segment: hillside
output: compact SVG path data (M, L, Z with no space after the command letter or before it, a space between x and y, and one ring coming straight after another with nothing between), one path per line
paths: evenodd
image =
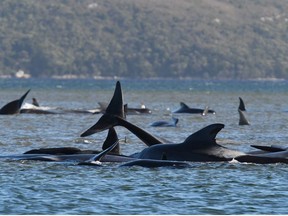
M84 77L112 76L144 78L149 77L179 77L230 79L273 78L288 78L288 30L288 1L276 0L68 0L51 0L47 1L31 0L2 0L0 4L0 75L13 75L20 69L34 77L44 77L61 76L66 74Z

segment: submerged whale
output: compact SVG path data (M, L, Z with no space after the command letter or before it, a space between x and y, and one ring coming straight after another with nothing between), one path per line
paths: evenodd
M25 103L21 108L20 113L31 114L67 114L71 113L80 114L96 114L100 113L100 110L98 109L85 110L81 109L65 109L57 107L37 106L32 103L33 104L27 103Z
M179 120L178 118L172 117L171 121L166 121L162 120L151 123L150 126L155 127L176 127Z
M128 106L128 104L125 104L125 108L124 111L125 113L130 115L137 114L150 114L152 113L151 109L147 108L146 107L146 106L142 104L140 108L133 108ZM97 103L101 106L100 107L99 109L101 113L105 113L107 106L108 108L108 103L103 102L99 102Z
M180 161L161 160L145 159L135 159L137 160L133 160L120 165L120 167L126 167L137 166L150 168L161 167L168 167L183 168L187 168L192 166L189 163Z
M180 108L172 112L175 113L184 113L197 114L201 114L205 113L204 116L206 113L210 113L214 114L217 113L213 110L209 109L208 110L196 108L191 108L183 102L180 102Z
M245 154L247 155L238 156L234 159L240 162L253 163L262 164L281 163L288 163L288 147L276 146L277 145L266 146L256 145L252 145L250 146L259 150L257 151L253 151L249 153Z
M10 102L3 106L0 110L0 114L6 115L10 115L17 114L19 113L23 102L27 95L30 91L30 88L22 97L16 100Z

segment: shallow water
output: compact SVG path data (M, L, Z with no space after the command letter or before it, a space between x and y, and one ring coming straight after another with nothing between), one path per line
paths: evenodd
M288 188L287 183L288 169L286 164L259 165L253 164L225 163L192 163L191 168L180 169L170 168L160 168L120 167L114 163L105 163L103 167L79 167L72 163L0 160L0 214L287 214ZM225 127L217 136L218 142L227 147L247 152L254 149L249 145L269 145L273 144L288 146L287 124L288 116L287 94L288 86L286 81L198 81L184 80L180 81L170 80L121 80L125 102L131 107L139 107L143 103L152 110L152 115L127 115L128 120L154 134L176 143L181 142L192 133L212 123L224 123ZM86 149L100 149L107 133L103 132L81 139L80 134L95 123L101 115L79 114L71 114L47 115L25 114L9 116L0 116L1 127L0 134L1 155L18 154L34 148L71 146ZM36 80L0 79L0 106L19 97L28 89L32 89L24 102L31 103L32 97L36 97L42 106L46 106L76 109L90 109L97 108L100 101L109 102L114 91L115 81L111 80ZM207 115L175 114L179 119L178 128L153 128L148 125L157 120L170 120L172 111L178 108L180 100L192 107L203 108L207 106L216 111L216 115ZM146 146L125 128L117 127L118 136L121 140L121 149L123 154L131 154L141 150ZM239 96L243 98L247 111L247 117L252 124L249 126L238 126L238 117Z

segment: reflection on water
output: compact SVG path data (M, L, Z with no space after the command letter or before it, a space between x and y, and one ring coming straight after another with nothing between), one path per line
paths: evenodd
M76 166L72 163L2 160L0 164L0 214L7 214L244 214L286 214L287 190L287 165L283 164L262 165L230 163L194 163L191 168L184 169L162 168L151 169L135 167L120 167L116 164L109 163L99 168ZM127 115L128 120L154 134L176 143L181 142L192 133L211 123L224 123L225 127L218 135L219 143L233 149L251 151L250 145L269 145L274 144L286 146L288 141L287 130L288 109L287 102L288 82L224 81L210 81L141 80L135 81L121 80L125 103L132 107L139 107L143 103L152 110L152 115ZM105 131L86 138L79 138L80 134L97 121L100 115L78 114L46 115L25 114L10 116L0 116L1 128L0 144L2 155L21 153L33 148L70 146L85 149L100 149L107 133ZM42 106L80 109L92 109L98 107L98 101L108 102L113 94L115 81L77 80L16 80L0 80L0 106L20 96L28 89L32 89L25 101L31 103L34 96ZM178 128L158 128L148 127L151 122L171 119L171 112L179 107L180 100L192 107L203 108L207 106L216 111L216 115L206 115L173 114L179 119ZM118 136L121 140L122 154L131 154L141 150L146 146L125 128L117 127ZM252 124L249 126L238 126L238 112L239 96L243 98L247 109L247 117Z

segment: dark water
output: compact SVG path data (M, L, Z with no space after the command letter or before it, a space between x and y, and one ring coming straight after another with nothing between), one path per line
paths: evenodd
M184 169L166 168L156 168L152 169L136 167L126 168L119 168L117 164L109 163L99 168L76 166L72 163L0 160L0 214L287 214L288 191L287 180L287 164L262 165L231 163L193 163L191 168ZM217 136L218 142L227 147L243 151L252 151L251 145L276 145L288 146L287 124L288 116L287 96L288 86L286 81L226 81L164 80L121 80L125 102L131 107L139 107L143 103L152 110L152 115L127 115L128 120L154 134L177 143L181 142L192 133L212 123L224 123L225 127ZM86 138L79 138L81 133L96 122L101 115L75 114L47 115L25 114L9 116L0 116L1 127L0 134L1 155L21 153L33 148L70 146L85 149L100 149L107 132L102 132ZM32 89L24 102L31 103L32 97L36 97L42 106L78 109L95 109L100 101L108 102L113 94L116 80L36 80L0 79L0 106L19 97L28 89ZM202 115L175 114L179 119L178 128L149 128L150 123L157 120L170 120L172 111L178 108L180 100L192 107L203 108L207 106L216 111L216 115L200 116ZM124 128L117 127L118 136L122 139L126 138L127 142L121 142L122 154L129 154L139 151L145 147L137 138ZM249 126L238 126L238 112L239 96L243 98L247 109L247 117L252 124Z

